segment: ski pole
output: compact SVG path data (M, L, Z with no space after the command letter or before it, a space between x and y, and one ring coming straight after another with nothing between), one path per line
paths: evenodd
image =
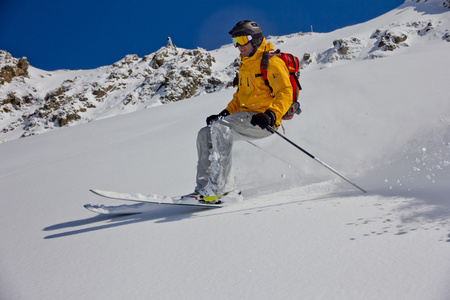
M270 124L267 128L271 133L275 133L282 138L298 149L300 150L308 156L316 161L337 175L349 183L363 192L366 193L366 191L351 181L331 167L314 156L310 153L293 142L274 129Z

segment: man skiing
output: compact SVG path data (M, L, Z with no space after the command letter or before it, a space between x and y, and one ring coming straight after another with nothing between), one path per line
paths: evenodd
M282 118L292 103L292 95L293 91L286 65L278 56L272 56L269 60L267 71L267 77L270 87L262 80L261 67L262 54L266 51L274 51L272 43L267 43L258 24L253 21L246 20L237 23L230 32L234 46L239 49L241 60L238 88L232 99L224 110L218 114L209 116L206 120L207 126L200 130L197 137L198 160L195 192L186 196L208 203L220 203L220 198L228 192L234 189L234 178L232 172L232 159L231 154L233 142L239 140L248 140L264 138L272 134L266 129L270 125L276 129L281 125Z

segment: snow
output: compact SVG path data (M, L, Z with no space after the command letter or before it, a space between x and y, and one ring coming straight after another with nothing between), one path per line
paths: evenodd
M0 144L0 228L2 239L0 246L0 299L333 299L449 299L450 257L450 100L447 92L450 44L440 37L450 29L450 11L438 7L437 3L408 3L370 22L327 33L282 37L279 47L300 57L306 52L319 54L332 47L333 40L357 37L366 45L353 59L341 59L325 64L313 63L302 70L302 114L284 123L287 137L368 191L365 195L275 135L251 144L243 142L236 144L234 150L235 176L244 197L244 202L213 210L179 207L157 207L143 214L122 216L98 216L83 208L83 204L134 205L127 202L101 198L89 192L91 188L129 193L176 195L192 192L195 182L196 152L195 139L207 116L221 111L232 97L232 89L61 129ZM407 23L432 20L435 27L429 34L406 40L406 45L371 60L365 51L376 39L368 39L377 29L384 28L409 33ZM222 50L226 60L233 60L229 46L210 52L223 67L229 64L220 60Z

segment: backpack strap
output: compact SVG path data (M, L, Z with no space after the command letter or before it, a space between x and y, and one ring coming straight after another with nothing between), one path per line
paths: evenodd
M267 86L270 88L271 92L273 92L273 90L269 83L268 79L267 78L267 71L269 60L272 55L269 51L264 51L262 57L260 65L261 73L256 75L258 78L258 75L262 76L262 78ZM279 51L278 49L277 51Z
M294 79L296 83L299 88L299 90L302 90L302 88L298 78L298 75L296 75L295 74Z

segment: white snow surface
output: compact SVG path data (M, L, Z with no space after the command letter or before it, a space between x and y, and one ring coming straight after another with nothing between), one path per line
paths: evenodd
M143 214L120 216L99 216L83 208L83 204L132 205L126 202L101 198L89 192L91 188L130 193L176 195L192 192L195 182L196 156L196 135L208 115L220 112L232 97L232 89L108 118L0 144L0 271L0 299L343 299L450 300L450 101L448 85L450 43L442 38L450 30L450 11L435 3L408 3L369 22L328 33L271 38L283 40L279 47L300 56L304 53L324 53L334 40L356 38L355 57L312 64L302 70L301 115L284 123L287 137L368 191L365 195L275 135L253 143L265 151L241 141L233 149L236 180L244 196L244 202L213 210L157 206ZM368 39L380 27L410 35L402 47L382 53L364 53L377 38ZM210 51L224 67L234 60L232 46ZM422 35L413 22L430 22L434 28Z

